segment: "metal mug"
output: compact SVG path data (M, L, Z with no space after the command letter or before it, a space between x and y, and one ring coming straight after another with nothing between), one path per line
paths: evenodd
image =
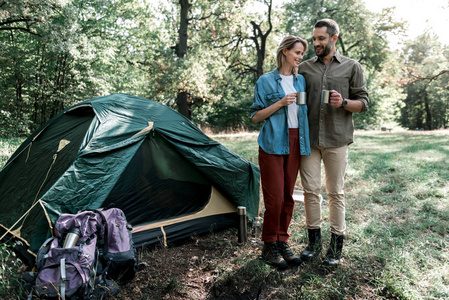
M330 91L328 90L322 90L321 95L321 103L329 104L327 103L329 103Z
M297 92L296 95L296 104L299 105L306 105L306 96L307 96L306 92Z

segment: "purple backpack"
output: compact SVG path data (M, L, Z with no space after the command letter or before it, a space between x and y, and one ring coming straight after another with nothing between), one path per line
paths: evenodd
M137 260L136 251L132 240L131 227L127 222L124 213L118 208L103 209L92 211L81 211L76 214L62 214L55 223L54 232L54 237L47 240L38 251L35 281L35 292L39 297L48 298L73 299L103 299L107 293L113 294L117 293L117 286L114 281L124 282L133 279L137 269Z
M138 269L137 256L132 237L132 227L127 221L125 216L122 210L117 208L112 208L104 209L102 208L94 211L100 216L102 221L101 236L99 243L98 241L102 269L102 273L106 274L107 277L112 279L121 283L126 282L134 278L135 274Z
M47 298L76 299L88 299L93 292L98 281L96 278L99 252L97 248L97 238L98 223L96 213L86 211L75 215L67 214L62 214L57 221L55 225L54 232L55 236L47 240L42 246L38 252L37 256L36 292L40 297ZM64 248L64 240L66 240L70 229L77 228L79 231L78 238L75 244Z

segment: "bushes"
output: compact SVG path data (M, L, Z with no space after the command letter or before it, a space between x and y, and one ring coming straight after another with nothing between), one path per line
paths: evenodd
M20 296L23 290L21 282L21 275L23 272L21 271L22 261L18 258L16 256L12 249L15 246L10 246L6 244L0 244L0 299L20 299Z

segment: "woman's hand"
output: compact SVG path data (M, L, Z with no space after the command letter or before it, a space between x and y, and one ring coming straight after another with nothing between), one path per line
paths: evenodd
M290 93L292 94L287 94L285 97L269 106L259 111L254 115L252 119L254 123L257 123L268 118L269 117L278 110L284 106L285 106L289 105L295 102L296 93Z
M292 93L288 94L283 98L279 101L282 105L283 106L287 106L295 102L296 97L296 93Z

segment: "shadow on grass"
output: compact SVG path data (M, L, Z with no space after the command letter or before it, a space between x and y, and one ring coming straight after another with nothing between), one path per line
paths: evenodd
M357 267L352 264L343 263L340 267L333 268L323 267L321 259L306 263L298 267L288 269L284 271L278 271L265 265L263 261L255 259L249 261L242 267L229 273L224 277L218 279L213 285L208 299L318 299L378 299L383 296L395 298L396 294L392 291L386 289L382 290L377 289L377 278L382 271L382 265L375 257L363 260L364 268Z

